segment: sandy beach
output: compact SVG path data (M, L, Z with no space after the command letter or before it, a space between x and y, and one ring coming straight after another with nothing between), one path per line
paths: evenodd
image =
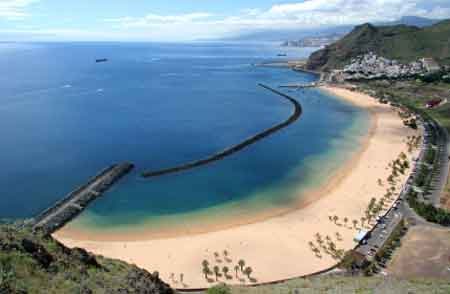
M398 114L388 105L380 104L374 99L366 95L335 87L323 87L322 91L327 91L360 107L366 108L371 114L372 126L359 151L347 165L339 171L327 185L306 195L293 210L253 222L209 232L166 238L150 238L146 240L132 241L125 237L123 241L87 241L73 232L63 230L53 235L60 241L70 247L82 247L94 253L127 261L150 271L158 271L163 279L176 288L200 288L209 287L215 283L214 274L209 275L209 282L202 272L202 260L208 260L211 269L216 266L229 268L228 278L223 275L217 280L231 284L246 284L268 282L302 276L322 271L336 264L336 260L325 254L320 258L315 256L308 243L316 240L315 234L319 233L323 236L329 236L336 244L338 249L350 250L356 245L353 239L358 230L353 228L352 220L360 220L371 198L380 198L384 195L386 188L378 184L378 179L385 180L390 174L388 164L397 158L401 152L407 153L406 138L418 133L404 126ZM240 258L253 269L251 280L241 273L235 274L234 268ZM339 226L331 221L328 217L337 215L340 219ZM345 217L350 221L345 225L342 221ZM219 258L214 256L215 251L219 253ZM224 249L228 252L226 257L223 253ZM416 154L407 154L410 158ZM338 232L342 238L336 238ZM407 175L399 182L404 182ZM120 240L120 235L115 238Z

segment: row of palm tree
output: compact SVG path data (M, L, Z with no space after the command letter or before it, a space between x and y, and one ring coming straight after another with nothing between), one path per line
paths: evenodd
M229 252L227 250L223 250L222 254L225 260L226 261L230 263L231 261L231 259L229 259ZM222 261L221 256L219 252L214 252L214 255L216 262L221 263Z
M420 143L422 139L422 137L420 136L409 136L407 137L407 141L406 143L408 148L408 152L411 153L416 149L419 148Z
M389 165L392 171L387 180L389 184L383 197L379 199L373 198L371 199L365 212L365 219L369 224L372 219L385 209L386 204L392 202L397 191L397 181L401 174L405 174L405 171L410 168L409 162L407 156L404 152L401 152L396 160L393 160ZM380 179L378 179L378 184L383 187L383 181ZM362 227L364 223L361 218ZM413 140L417 140L414 137Z
M337 225L340 218L336 215L332 216L328 216L329 220ZM353 226L352 228L358 229L357 228L357 227L360 221L356 219L353 219L351 222ZM351 220L347 217L344 217L342 220L344 224L344 226L348 226L347 225L350 221Z
M338 249L336 244L332 239L331 237L327 235L324 239L320 233L316 233L315 236L317 245L312 241L308 242L309 245L314 254L319 258L322 258L322 253L321 255L322 250L327 254L338 260L343 258L345 251L342 249ZM338 241L342 240L342 239L339 233L335 233Z
M206 260L202 260L202 272L205 276L205 280L206 278L208 281L208 276L214 274L215 276L215 280L218 281L219 275L220 277L222 272L227 279L233 278L229 276L230 269L228 266L224 266L221 268L217 265L215 265L212 269L211 271L210 267L210 263ZM237 280L238 276L238 272L240 271L244 274L250 279L251 279L250 275L253 273L253 269L249 266L245 267L246 263L243 259L242 259L238 261L237 265L234 266L235 276ZM218 257L215 253L215 257L218 258ZM228 256L228 253L224 255Z

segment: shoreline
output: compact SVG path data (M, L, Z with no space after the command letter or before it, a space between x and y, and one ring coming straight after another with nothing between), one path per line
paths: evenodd
M288 211L261 221L244 224L209 233L184 235L180 237L165 239L159 239L108 241L97 241L77 240L76 235L64 234L64 230L55 234L56 239L71 247L83 247L92 252L114 258L118 258L137 265L150 271L158 270L167 281L171 283L171 274L175 270L179 273L183 273L185 280L182 285L172 280L172 286L176 288L201 288L213 285L204 279L200 265L203 259L211 260L213 252L226 249L230 254L230 258L234 260L242 258L254 269L254 275L259 283L291 278L311 274L333 266L336 262L329 255L319 259L311 252L307 241L313 241L315 233L332 236L337 231L343 238L338 242L338 246L348 250L355 246L353 239L357 232L344 226L337 226L327 219L331 214L356 220L362 216L371 197L381 197L384 189L376 183L377 178L386 179L388 171L384 168L406 148L403 139L414 132L404 127L396 112L386 105L381 105L369 96L338 88L320 87L321 90L330 91L336 96L366 109L371 113L372 121L370 130L357 151L327 184L302 199L302 205L296 205ZM303 261L299 264L292 264L293 259ZM240 281L226 281L233 284L240 284Z
M88 241L113 242L120 241L143 241L176 238L182 236L190 236L201 235L235 228L241 226L249 225L265 221L272 218L281 217L298 210L304 209L329 193L345 179L351 172L354 166L356 166L363 153L368 147L370 140L376 131L378 118L375 112L368 111L369 115L369 126L367 134L358 139L359 145L345 161L344 165L335 170L330 174L328 179L322 183L316 188L309 188L299 194L303 195L297 199L288 207L287 206L276 208L272 207L251 215L233 214L231 209L243 204L242 199L227 205L232 207L226 207L220 206L207 209L218 210L224 209L232 214L228 216L221 216L219 220L215 221L208 220L210 214L206 213L194 214L195 220L188 220L189 228L177 226L177 224L172 224L165 228L154 230L150 230L143 227L152 225L143 223L136 226L143 228L127 230L128 228L124 227L118 232L105 233L102 229L83 230L71 227L66 227L55 234L60 238L64 238ZM352 104L358 108L357 104L342 97L335 97ZM327 92L333 96L334 94L322 88L319 88L323 91ZM176 219L182 219L183 215L178 215ZM183 216L189 217L189 213Z

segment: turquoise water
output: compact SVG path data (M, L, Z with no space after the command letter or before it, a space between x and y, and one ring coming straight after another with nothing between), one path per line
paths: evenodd
M59 44L0 44L0 90L0 122L3 127L0 180L0 216L10 218L31 217L110 164L122 161L132 161L137 169L91 206L70 226L86 229L106 231L175 222L181 216L189 216L193 221L199 214L213 219L232 214L231 209L238 207L241 213L258 213L266 209L291 206L298 198L298 190L307 190L324 183L358 147L360 139L368 130L368 115L364 111L315 89L288 92L302 103L304 114L296 123L241 152L219 162L186 172L149 179L139 178L139 171L162 168L210 155L285 119L291 114L292 106L275 95L257 86L261 82L276 87L282 83L314 81L315 77L285 69L253 67L254 63L275 60L280 48L267 44L122 44L65 43ZM288 53L290 58L305 57L309 52L291 49ZM95 58L110 58L108 63L95 64Z

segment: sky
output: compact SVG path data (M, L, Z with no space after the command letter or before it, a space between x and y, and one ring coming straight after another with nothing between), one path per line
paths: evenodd
M394 21L403 16L418 16L441 19L450 17L450 0L299 0L295 1L251 0L91 0L0 0L0 41L181 41L227 37L260 30L311 29L327 26L360 24L367 22Z

